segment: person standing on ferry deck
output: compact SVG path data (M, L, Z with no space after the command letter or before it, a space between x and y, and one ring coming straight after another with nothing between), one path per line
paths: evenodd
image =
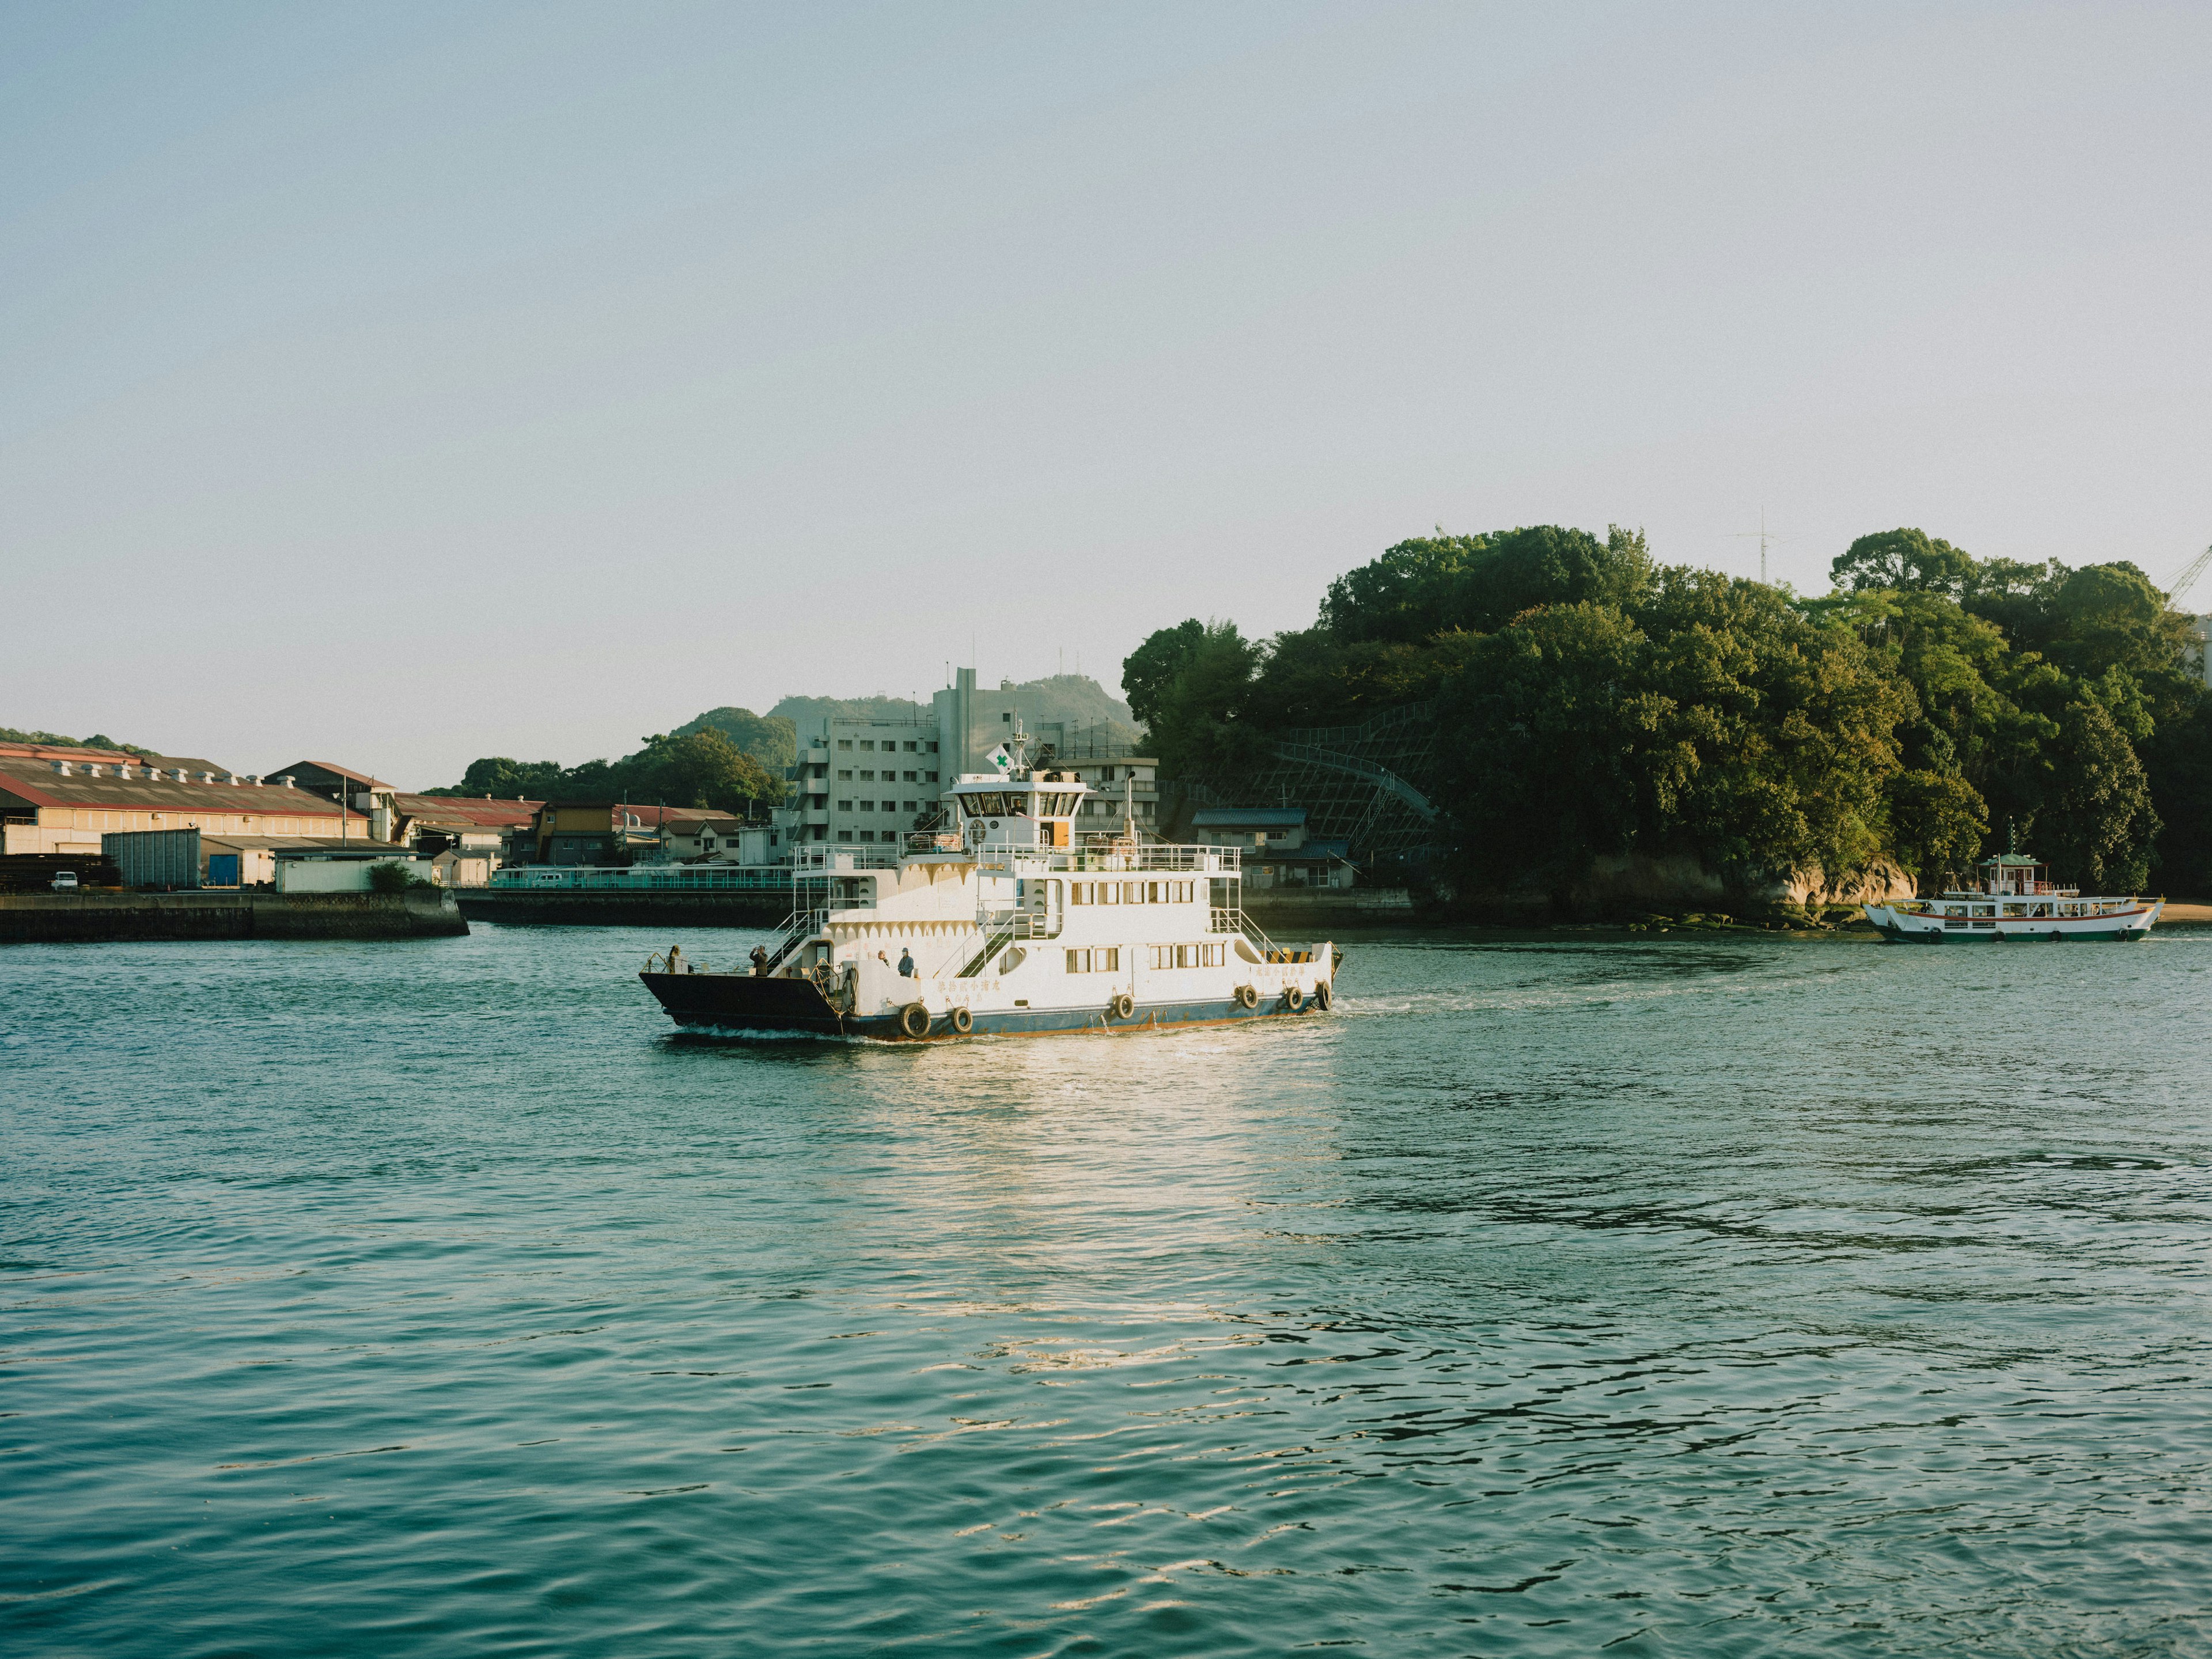
M897 966L898 974L903 977L914 977L915 974L915 966L909 950L902 947L902 957Z

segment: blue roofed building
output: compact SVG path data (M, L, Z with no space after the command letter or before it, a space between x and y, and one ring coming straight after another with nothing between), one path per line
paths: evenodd
M1312 838L1308 832L1306 811L1302 808L1200 808L1192 815L1188 835L1192 842L1242 848L1245 886L1262 890L1287 887L1347 889L1354 885L1356 874L1346 840Z

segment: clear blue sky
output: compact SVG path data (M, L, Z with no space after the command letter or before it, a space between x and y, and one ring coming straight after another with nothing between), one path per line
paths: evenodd
M1082 665L1108 681L1145 634L1190 615L1233 617L1251 633L1309 624L1328 578L1407 534L1547 522L1642 525L1662 558L1752 572L1759 509L1783 535L1775 573L1811 590L1853 534L1912 523L1985 555L2133 559L2162 578L2212 538L2212 6L1303 6L8 5L0 9L0 585L11 624L0 667L0 723L112 734L257 770L312 754L428 786L486 752L578 762L727 702L763 708L781 694L927 693L969 651L988 680Z

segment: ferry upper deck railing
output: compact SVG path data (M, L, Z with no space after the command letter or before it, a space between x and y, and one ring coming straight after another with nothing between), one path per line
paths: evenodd
M1068 848L988 840L969 844L957 832L912 832L896 840L867 843L805 843L793 849L790 868L800 875L822 875L894 868L906 857L929 854L966 857L1012 855L1042 860L1051 870L1079 872L1200 872L1224 876L1239 875L1243 848L1188 843L1132 843L1107 836L1087 835Z

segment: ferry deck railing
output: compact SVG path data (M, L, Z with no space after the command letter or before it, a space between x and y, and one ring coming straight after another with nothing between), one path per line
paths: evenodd
M748 866L718 864L688 865L583 866L509 865L491 872L489 886L496 890L675 891L714 891L789 895L793 872L787 866Z

